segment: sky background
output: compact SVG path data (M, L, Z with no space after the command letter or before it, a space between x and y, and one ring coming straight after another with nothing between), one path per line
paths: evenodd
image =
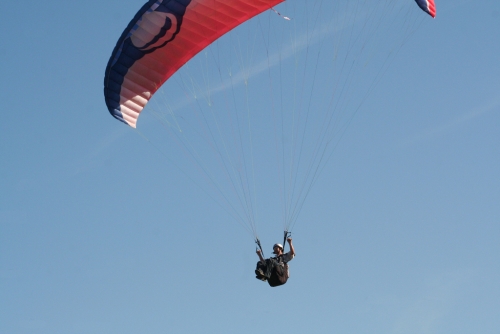
M356 115L306 201L292 235L298 256L290 263L291 278L285 286L273 289L253 277L256 259L254 242L232 218L142 137L110 116L102 98L104 70L116 41L143 1L71 2L54 1L2 2L0 8L3 41L0 46L0 74L3 117L0 127L0 333L246 333L284 331L291 333L499 333L500 323L500 89L500 4L495 1L437 1L437 19L427 18L401 50L371 96ZM281 227L262 218L260 234L266 254L270 255L272 243L281 242Z

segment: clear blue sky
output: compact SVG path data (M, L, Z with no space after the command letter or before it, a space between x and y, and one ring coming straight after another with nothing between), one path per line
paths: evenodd
M3 40L0 46L0 72L3 119L0 123L0 334L101 333L245 333L285 331L289 333L499 333L500 323L500 74L500 5L497 1L437 0L437 18L423 16L417 32L408 40L347 129L305 203L293 231L297 257L290 263L291 278L285 286L273 289L254 278L255 246L243 228L179 169L193 170L187 162L177 161L177 168L135 131L110 117L102 95L104 69L118 37L143 2L139 0L1 2L0 7ZM260 200L259 229L265 252L270 255L272 243L281 241L280 211ZM147 122L138 130L149 138ZM286 16L286 5L277 7ZM256 166L267 163L256 158Z

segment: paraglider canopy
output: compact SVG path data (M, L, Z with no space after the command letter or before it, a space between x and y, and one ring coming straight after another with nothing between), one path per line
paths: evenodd
M415 0L419 7L430 15L434 18L436 15L436 9L435 5L434 0Z
M156 91L183 65L207 46L226 33L242 23L285 0L227 0L223 1L209 0L149 0L137 13L122 34L115 47L106 69L104 83L104 95L109 112L117 119L135 128L140 113ZM434 0L416 0L419 7L434 17L436 13Z

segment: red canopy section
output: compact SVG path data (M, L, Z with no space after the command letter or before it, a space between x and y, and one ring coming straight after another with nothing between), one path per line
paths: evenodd
M283 1L284 0L155 0L145 4L130 23L118 42L109 61L106 71L104 89L106 103L111 114L116 118L135 128L141 111L155 92L182 66L194 56L218 38L242 23Z

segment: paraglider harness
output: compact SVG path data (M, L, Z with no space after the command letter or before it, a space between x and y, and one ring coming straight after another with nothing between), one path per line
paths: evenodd
M291 236L291 232L285 231L284 234L283 250L283 254L273 258L265 259L265 266L259 260L257 267L268 273L269 277L266 277L268 284L272 287L283 285L287 282L288 278L288 264L283 261L284 250L286 243L286 239ZM256 239L256 243L260 249L264 258L264 253L259 239Z

